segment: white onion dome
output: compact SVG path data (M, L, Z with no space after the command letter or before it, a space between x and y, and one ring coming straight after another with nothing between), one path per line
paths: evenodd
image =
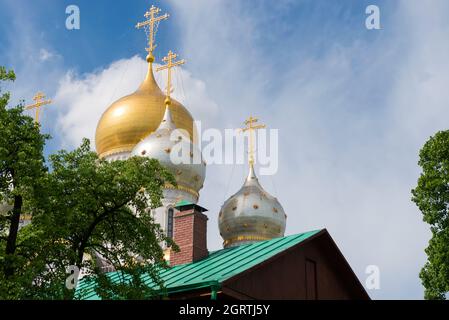
M182 130L178 130L172 119L169 103L167 105L163 118L158 128L153 132L139 142L132 150L131 156L142 156L156 159L166 168L172 173L177 183L176 188L192 194L197 200L199 196L198 192L203 186L206 173L206 164L202 157L201 152L197 146L191 142L186 133L183 133ZM165 186L169 189L173 186Z
M281 205L277 199L266 192L260 184L256 175L255 176L253 165L250 165L249 173L241 189L227 200L226 200L221 209L219 215L219 226L220 234L224 240L223 245L225 248L284 236L286 224L286 215Z

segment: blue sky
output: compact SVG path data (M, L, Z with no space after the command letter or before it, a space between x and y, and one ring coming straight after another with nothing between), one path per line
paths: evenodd
M449 9L448 1L434 0L423 3L417 0L379 1L346 0L214 1L153 1L172 17L160 25L156 55L158 61L170 48L188 61L181 72L185 90L178 97L205 128L236 128L250 114L255 114L270 127L279 129L280 169L274 177L259 177L265 188L279 199L288 215L287 234L326 227L364 284L366 265L378 265L381 272L381 289L368 291L372 298L421 299L424 293L417 274L425 261L424 250L430 234L411 198L410 192L419 176L418 151L429 136L448 127L449 43L449 23L445 15ZM73 148L86 136L93 139L96 124L102 112L116 99L135 90L145 73L145 34L134 27L151 4L147 1L96 1L4 0L0 3L0 64L14 68L18 76L17 82L7 87L12 91L14 101L31 98L38 89L55 98L55 105L47 107L42 118L43 129L54 137L45 150L49 154L62 147ZM240 187L247 168L243 166L208 166L206 182L199 203L209 209L209 245L211 249L221 248L216 216L223 201ZM78 5L81 12L81 30L71 31L65 29L65 7L70 4ZM367 30L365 8L371 4L379 5L382 30Z

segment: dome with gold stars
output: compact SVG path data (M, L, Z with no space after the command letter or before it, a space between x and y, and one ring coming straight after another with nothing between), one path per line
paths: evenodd
M224 240L223 247L230 247L284 236L286 224L286 215L283 208L277 199L264 190L254 172L253 165L250 165L250 170L248 176L240 190L228 199L223 205L219 213L219 226L220 234Z
M176 188L192 194L196 200L199 197L198 192L203 186L206 173L206 163L202 160L201 152L196 145L192 143L185 137L183 137L182 131L176 131L177 128L172 119L171 111L175 107L167 106L163 119L158 128L135 146L132 151L131 155L145 157L156 159L166 168L172 173L177 183ZM179 156L179 160L173 161L173 158ZM184 159L182 157L184 152Z

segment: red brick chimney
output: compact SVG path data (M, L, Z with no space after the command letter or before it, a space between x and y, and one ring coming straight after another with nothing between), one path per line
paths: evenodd
M181 201L176 205L175 209L177 209L174 214L174 223L173 240L178 246L180 250L179 252L172 251L170 255L170 265L173 266L197 261L207 256L208 255L207 244L207 223L208 217L202 213L208 210L192 203L185 201Z

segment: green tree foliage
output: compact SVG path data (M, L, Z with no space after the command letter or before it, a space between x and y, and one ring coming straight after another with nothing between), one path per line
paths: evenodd
M426 250L428 260L420 273L420 277L425 288L425 299L445 299L446 295L449 291L449 131L440 131L428 140L420 152L420 157L419 164L422 168L423 172L419 178L417 186L412 192L413 196L412 200L416 203L423 215L423 220L431 226L432 237Z
M104 298L148 298L152 293L139 282L138 276L145 274L149 275L155 283L161 284L156 270L167 266L159 243L166 242L172 246L172 241L165 236L159 225L155 223L148 209L161 207L162 189L165 183L176 183L171 174L161 166L157 160L139 157L134 157L127 160L110 162L99 159L96 153L91 151L89 141L85 139L81 147L71 152L62 151L49 157L52 170L42 181L40 190L36 190L34 208L33 227L44 232L46 244L42 247L51 248L42 252L46 257L46 263L55 267L55 272L42 274L41 285L50 289L51 295L56 291L53 284L58 283L61 289L67 277L65 267L72 265L84 270L98 285L98 294ZM112 265L114 269L123 273L122 281L116 286L109 282L108 277L104 277L94 259L97 252ZM71 298L73 293L64 289L64 298ZM48 277L56 278L48 281Z
M26 268L28 251L27 246L27 240L19 238L19 224L24 212L24 207L29 200L32 192L40 178L47 172L44 165L43 148L48 136L40 134L39 127L34 123L32 118L24 115L22 105L11 108L7 108L11 94L0 92L0 219L0 292L7 293L13 297L20 296L18 288L23 280L30 281L30 274ZM15 81L15 74L11 71L6 71L5 67L0 67L0 81Z
M39 126L34 123L32 118L24 115L22 106L8 108L9 93L3 93L0 97L0 299L70 299L80 297L66 286L69 276L67 268L74 265L88 275L87 280L95 283L98 295L106 299L146 299L154 297L154 291L145 284L143 280L150 280L157 286L163 289L158 270L167 267L160 244L164 242L176 250L176 246L171 239L167 238L151 216L149 209L161 206L162 190L165 183L176 184L172 175L155 160L136 156L125 161L108 162L98 158L97 153L90 151L90 142L85 139L80 147L70 152L63 150L49 157L49 171L45 166L43 150L47 136L40 133ZM120 281L112 283L110 277L102 272L99 256L115 270ZM14 73L0 66L0 82L16 79ZM19 229L19 220L24 213L32 214L32 223Z

